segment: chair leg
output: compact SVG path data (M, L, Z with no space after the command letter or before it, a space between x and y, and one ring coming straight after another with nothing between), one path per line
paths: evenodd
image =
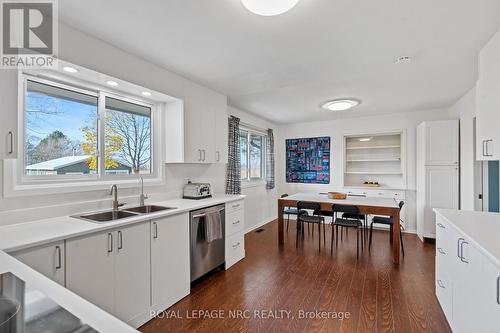
M287 232L288 234L289 227L289 223L290 219L288 218L290 218L290 214L287 214Z
M318 223L318 238L319 248L319 252L321 252L321 225L322 224Z
M338 236L339 232L338 225L336 225L336 233L335 231L336 235L336 248L338 245Z
M373 223L371 223L370 226L369 241L369 252L371 249L372 239L373 227Z
M323 235L324 245L326 249L326 225L325 221L322 222L323 226Z
M403 240L403 236L401 230L400 231L400 239L402 252L403 256L405 256L404 247Z
M363 253L364 251L364 236L363 236L364 234L363 229L359 230L361 228L357 228L359 229L357 230L361 232L361 249Z
M334 226L332 223L331 228L331 255L333 255L333 250L334 234ZM326 248L326 245L325 246Z
M298 244L299 234L301 232L300 229L300 222L301 221L297 220L296 227L296 248L298 248Z
M343 237L344 229L341 225L341 231L340 235L341 237L341 241L343 241Z
M359 260L359 229L356 233L357 241L356 245L357 247L357 260Z

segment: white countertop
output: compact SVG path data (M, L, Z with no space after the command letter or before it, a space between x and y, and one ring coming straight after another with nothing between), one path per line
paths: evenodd
M135 329L82 298L20 262L4 252L0 251L0 274L10 272L18 277L31 287L43 293L64 308L82 320L84 323L89 325L96 330L103 333L111 332L119 332L123 333L132 332L137 332Z
M388 207L395 208L399 207L397 201L392 198L367 197L363 196L349 196L345 199L330 199L327 194L301 193L297 193L280 199L285 200L310 201L311 202L323 202L335 204L356 205L361 206L365 206Z
M57 241L114 228L126 225L164 217L194 210L205 207L243 199L245 195L218 195L211 198L197 200L179 199L157 202L145 202L149 205L157 205L177 208L175 209L140 215L105 223L95 223L67 216L58 217L5 226L0 228L0 250L7 252L11 252ZM127 207L121 207L122 210Z
M500 232L500 213L494 213L474 211L468 211L449 209L433 209L436 213L445 219L460 232L467 236L472 241L476 247L486 255L498 265L500 266L500 244L499 240Z

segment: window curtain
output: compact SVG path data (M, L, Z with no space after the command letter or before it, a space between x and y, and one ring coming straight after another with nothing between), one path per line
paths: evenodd
M228 160L226 176L226 194L241 194L241 159L240 155L239 134L239 129L240 119L231 115L228 122Z
M275 187L275 169L274 146L274 141L273 130L268 128L267 133L267 147L266 152L267 150L266 167L266 189L274 189Z

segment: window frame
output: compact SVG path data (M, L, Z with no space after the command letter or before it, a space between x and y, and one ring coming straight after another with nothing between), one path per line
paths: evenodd
M247 186L252 184L256 185L260 185L265 183L266 179L267 171L267 133L243 125L239 127L240 136L242 131L247 133L247 159L246 178L240 178L242 184ZM262 137L261 162L261 177L251 177L250 167L251 151L251 138L252 134ZM240 171L241 169L241 160L240 162Z
M160 152L156 147L159 139L158 122L158 109L161 107L153 102L138 98L122 92L112 92L103 88L83 87L79 84L74 84L70 82L62 82L58 80L31 75L32 74L22 73L20 83L19 109L18 114L19 120L19 136L21 144L19 146L19 157L16 169L18 176L17 184L24 185L61 184L89 182L106 183L110 181L136 181L141 177L145 179L155 179L162 175L158 172L161 158ZM26 149L25 144L26 136L26 119L25 115L27 90L27 84L28 80L96 97L97 99L97 123L98 147L97 146L98 157L97 174L91 174L39 175L26 175L25 169L26 165ZM103 160L104 156L105 128L105 97L107 96L138 105L149 107L151 111L151 135L151 142L150 146L151 154L151 169L149 174L105 174Z

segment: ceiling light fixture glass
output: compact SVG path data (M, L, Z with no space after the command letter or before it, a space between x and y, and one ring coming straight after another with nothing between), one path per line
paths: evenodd
M242 4L250 11L258 15L265 16L274 16L282 14L290 10L297 4L299 0L241 0Z
M360 101L352 99L338 99L336 100L332 100L324 103L321 107L326 110L333 111L343 111L348 110L360 104Z
M112 81L110 80L106 82L109 86L118 86L118 83L116 81Z
M144 96L151 96L151 93L147 91L143 91L141 94Z
M72 67L66 66L67 67L63 67L63 70L69 73L77 73L78 71L78 70Z
M359 141L362 142L368 142L372 140L374 138L372 137L369 137L365 138L360 138Z

